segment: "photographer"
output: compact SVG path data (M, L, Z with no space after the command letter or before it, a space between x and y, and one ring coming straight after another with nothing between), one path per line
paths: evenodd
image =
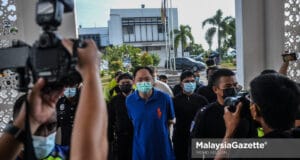
M295 126L294 125L296 114L295 114L300 103L299 99L300 95L299 89L295 83L291 80L284 76L274 73L276 74L269 74L261 75L253 79L250 83L250 107L252 118L259 123L262 127L265 135L264 134L263 138L289 138L293 137L286 131L288 131ZM235 113L228 112L228 108L224 108L224 119L226 127L226 132L223 141L225 142L230 140L233 136L240 121L240 117L241 103L237 107L237 109ZM221 159L225 156L223 150L219 150L216 159Z
M223 138L225 134L225 130L226 130L223 117L224 111L224 99L227 97L233 97L237 95L237 91L238 84L236 80L235 73L228 69L217 69L212 75L210 79L212 84L212 88L217 97L217 101L210 104L206 106L199 110L195 117L191 127L191 138ZM236 138L243 137L251 137L256 134L256 131L251 120L248 119L248 117L243 117L243 119L239 126L235 135Z
M44 124L39 127L32 137L33 139L33 147L35 151L36 158L39 159L52 159L65 160L69 158L69 146L63 146L56 144L55 143L55 137L57 133L57 123L56 112L54 112L50 119ZM26 100L26 94L17 99L17 100L14 106L13 111L13 119L15 120L18 115L19 115L22 105ZM24 159L24 155L22 151L18 156L17 160L22 160Z
M95 43L91 40L86 40L86 48L77 48L79 61L77 67L83 79L83 86L81 93L77 111L75 119L71 145L71 153L70 155L72 160L93 159L106 159L107 155L107 117L106 106L103 95L101 83L99 75L98 63L98 59L97 55L98 51ZM55 111L57 102L59 98L63 93L63 90L54 90L49 93L45 93L40 90L45 86L45 82L43 79L39 79L35 84L27 99L30 107L29 120L31 128L31 133L35 133L39 127L49 120ZM1 159L10 160L14 160L21 150L23 139L17 134L13 134L6 132L0 137L0 155ZM13 127L19 131L24 130L25 116L25 105L24 103L19 114L13 124ZM62 43L72 54L73 42L69 40L63 40Z

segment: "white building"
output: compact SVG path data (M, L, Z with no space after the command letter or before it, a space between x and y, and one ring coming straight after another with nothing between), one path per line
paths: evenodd
M142 8L138 9L110 9L110 20L108 21L109 35L109 44L114 45L128 44L140 48L144 51L151 53L155 53L159 54L161 59L160 66L164 66L165 61L168 55L168 48L165 46L170 46L172 49L172 39L169 43L165 40L168 39L169 33L174 29L178 29L178 15L177 8L167 9L166 14L166 25L162 23L161 12L161 8ZM174 53L173 51L170 52Z
M93 39L96 43L98 47L98 48L102 48L108 46L109 44L109 40L108 27L97 27L95 28L79 28L79 38L82 39Z
M161 60L159 65L163 66L170 50L170 55L172 58L174 53L172 45L172 40L166 42L166 39L170 39L168 33L175 29L178 29L178 13L176 8L168 9L166 11L166 24L162 23L161 12L161 8L141 8L137 9L110 9L110 18L108 22L108 27L88 28L79 28L79 39L89 39L91 38L95 40L99 48L103 48L110 45L117 45L128 44L142 49L143 52L156 53L160 55ZM181 55L181 50L179 47L178 51L178 55Z

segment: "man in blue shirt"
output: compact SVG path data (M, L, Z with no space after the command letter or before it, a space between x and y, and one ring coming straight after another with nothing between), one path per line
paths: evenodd
M169 95L153 88L154 79L153 76L153 71L148 67L137 67L134 72L134 82L137 88L135 92L127 97L126 101L126 105L129 117L133 123L134 129L133 145L132 160L171 160L175 159L172 147L170 138L169 129L170 125L175 124L175 116L172 99Z

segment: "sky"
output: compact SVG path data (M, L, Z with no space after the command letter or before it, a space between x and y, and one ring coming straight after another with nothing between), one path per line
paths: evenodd
M190 25L192 29L192 33L194 37L196 43L199 43L203 45L205 49L208 49L208 46L205 40L205 36L206 28L202 29L202 22L206 19L214 15L218 9L222 10L225 16L231 16L235 17L235 0L172 0L173 8L178 8L178 16L179 24ZM141 8L141 4L145 4L146 8L161 8L161 0L75 0L76 4L77 24L83 27L107 27L107 22L109 19L110 9L123 8ZM213 43L213 48L216 48L216 39Z

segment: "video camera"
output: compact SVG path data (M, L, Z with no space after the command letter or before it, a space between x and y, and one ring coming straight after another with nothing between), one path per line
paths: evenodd
M235 112L236 110L237 105L241 102L242 104L242 106L240 114L241 117L246 117L251 118L250 107L250 102L247 98L247 96L250 94L246 91L241 91L234 97L226 97L224 100L224 104L225 106L229 106L228 110L231 112Z
M60 38L55 32L62 22L63 13L73 12L74 4L73 0L38 0L36 7L36 21L38 25L42 27L43 31L38 40L31 46L28 45L20 41L13 41L12 46L13 47L0 49L0 71L6 70L8 69L13 70L18 73L18 78L19 83L16 88L20 91L27 91L30 81L36 82L38 78L44 78L46 81L46 87L42 90L46 92L51 90L61 88L65 86L71 86L82 81L80 74L76 71L75 67L78 61L77 52L77 48L84 47L84 44L78 40L73 40L74 44L73 49L73 55L70 54L62 44Z

